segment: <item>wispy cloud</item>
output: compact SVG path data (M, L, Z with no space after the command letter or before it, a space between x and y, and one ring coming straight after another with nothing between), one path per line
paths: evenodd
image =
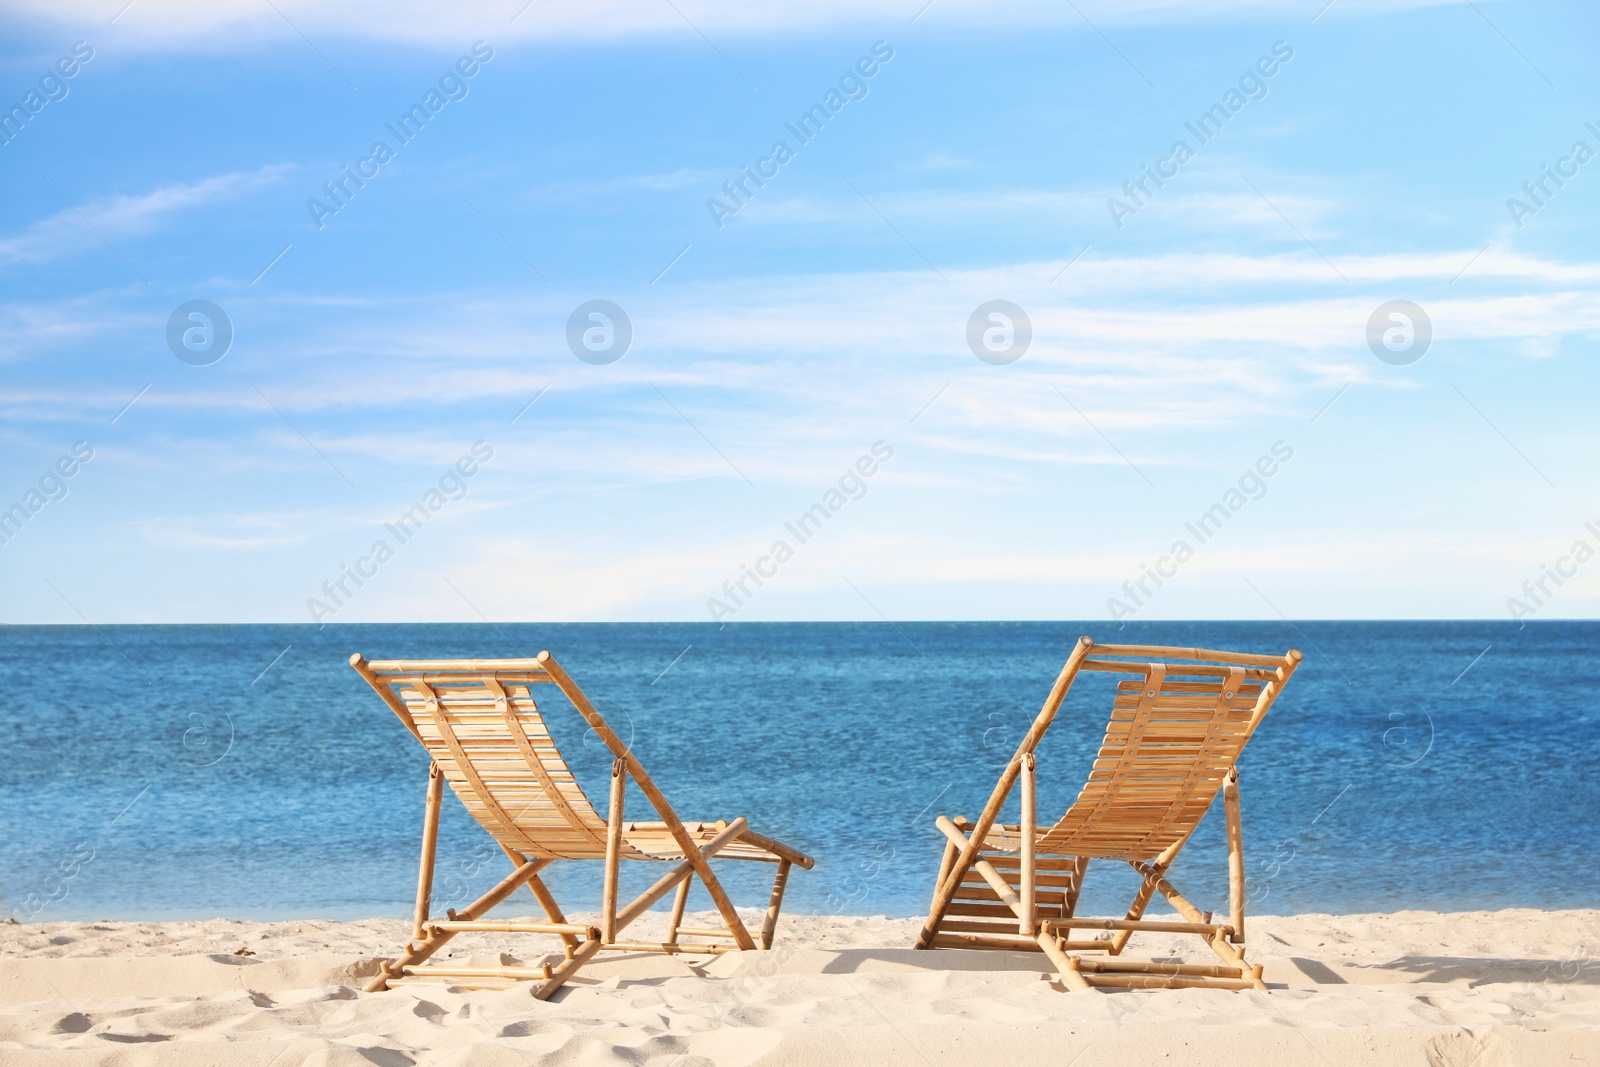
M579 294L507 292L437 293L421 304L404 295L341 301L314 294L251 294L229 308L255 323L254 350L281 378L272 395L290 410L369 410L492 402L507 407L506 418L548 381L553 400L574 389L593 395L645 390L650 379L721 394L764 394L764 403L854 403L915 382L918 375L960 372L985 380L962 339L966 318L977 303L1000 293L1024 306L1034 323L1034 346L1004 381L1050 374L1103 395L1139 395L1126 417L1172 418L1202 410L1195 388L1206 381L1272 396L1372 371L1363 333L1368 315L1397 285L1445 287L1474 250L1340 257L1345 284L1311 253L1085 256L1067 282L1049 283L1064 261L1019 263L984 270L950 271L948 285L924 271L805 275L695 284L621 297L635 324L635 346L623 361L600 372L571 358L563 340L566 317ZM1440 341L1516 342L1532 356L1547 356L1564 336L1600 332L1600 264L1492 251L1473 266L1472 288L1426 301ZM0 306L0 321L23 353L144 328L118 292L46 305ZM175 408L254 408L254 395L216 379L147 401ZM15 377L0 401L77 408L93 393L43 390ZM126 402L116 388L94 403ZM837 374L854 384L840 398Z
M143 0L118 23L119 31L147 48L205 47L222 50L251 39L293 37L297 28L307 34L427 42L483 35L492 29L495 39L610 38L650 35L689 37L699 25L719 36L761 36L850 25L906 26L917 5L898 0L780 0L759 4L730 3L725 0L682 0L674 5L616 0L545 0L512 21L521 4L470 0L444 7L422 0L399 0L393 3L328 4L314 0L244 0L224 5L197 0ZM1075 6L1101 27L1180 21L1236 20L1243 16L1306 16L1304 0L1082 0ZM1073 6L1034 0L999 7L976 0L942 0L918 21L918 26L1059 27L1090 32ZM10 10L38 19L82 25L103 21L107 16L100 0L14 0ZM1410 7L1440 6L1462 0L1344 0L1338 7L1343 18Z
M101 243L96 229L108 239L147 236L165 229L185 211L231 200L277 181L290 166L266 166L257 171L223 174L191 183L176 183L137 195L119 194L97 198L66 208L11 236L0 237L0 265L38 263L63 258Z

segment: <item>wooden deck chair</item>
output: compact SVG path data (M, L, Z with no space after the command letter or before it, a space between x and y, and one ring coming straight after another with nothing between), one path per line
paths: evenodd
M601 950L699 954L758 948L710 866L711 858L773 862L778 866L758 947L770 948L791 866L813 867L813 860L794 848L750 830L744 818L715 822L682 822L636 758L548 651L533 659L372 661L355 654L349 660L431 756L413 932L400 957L383 964L367 991L412 982L442 982L472 988L504 988L526 979L538 982L533 995L545 1000ZM467 907L430 919L430 902L440 805L446 781L504 852L514 870L505 879ZM558 751L532 696L532 685L555 684L614 755L607 819L597 814ZM473 932L552 933L563 941L562 959L535 968L422 965L456 934ZM605 863L599 926L569 922L539 872L561 860L597 860ZM618 876L622 860L666 862L675 864L634 901L618 905ZM677 891L665 942L625 941L622 931L671 891ZM726 928L691 929L680 925L691 884L696 877L705 886ZM526 883L548 921L487 921L482 917ZM625 788L630 777L651 804L660 821L624 820Z
M1074 648L1035 720L1012 757L976 823L939 816L935 824L947 840L932 904L916 947L1043 951L1067 988L1156 987L1265 988L1259 967L1245 962L1245 892L1237 758L1303 658L1297 650L1278 656L1167 647L1100 645L1083 636ZM1036 811L1037 749L1080 670L1132 675L1118 683L1107 732L1079 797L1053 826L1041 827ZM1220 790L1224 798L1230 886L1230 915L1220 923L1179 894L1165 875ZM1123 919L1080 918L1075 912L1086 870L1094 858L1127 861L1143 881ZM1117 959L1135 931L1198 935L1221 964L1176 963ZM1181 921L1146 920L1145 911L1158 891L1175 908ZM1020 781L1019 825L1002 825L997 817ZM1106 931L1089 940L1087 931Z

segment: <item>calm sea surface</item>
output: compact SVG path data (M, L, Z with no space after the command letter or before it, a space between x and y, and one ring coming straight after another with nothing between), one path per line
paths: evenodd
M633 747L685 819L748 817L753 828L806 849L818 865L793 877L787 906L797 911L913 915L925 910L941 847L934 814L975 816L1077 637L1276 652L1298 646L1307 660L1243 756L1241 776L1252 909L1261 913L1600 906L1593 879L1566 875L1574 853L1600 836L1600 623L1311 623L1143 623L1113 633L1104 623L694 624L1 627L0 911L23 919L406 916L414 887L426 768L422 750L345 661L356 650L372 658L501 657L553 651ZM1041 753L1040 815L1057 816L1079 789L1106 718L1108 678L1084 676ZM466 901L506 873L504 859L448 795L441 837L439 907ZM603 810L610 757L554 688L540 687L550 725L595 804ZM1201 907L1227 910L1219 803L1178 863L1173 880ZM1132 891L1131 871L1091 866L1085 906L1120 911ZM550 878L577 911L598 902L596 863L561 872ZM743 903L764 904L766 866L723 864ZM635 881L657 876L654 865L636 864Z

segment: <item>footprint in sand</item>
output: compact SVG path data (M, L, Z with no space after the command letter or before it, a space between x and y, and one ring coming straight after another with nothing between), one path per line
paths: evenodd
M1503 1067L1510 1062L1492 1035L1479 1038L1465 1030L1435 1036L1424 1049L1430 1067Z

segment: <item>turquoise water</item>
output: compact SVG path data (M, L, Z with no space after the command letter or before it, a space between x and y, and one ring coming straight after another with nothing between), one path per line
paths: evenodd
M556 654L639 755L685 819L749 817L752 827L808 850L818 866L795 874L787 904L794 911L913 915L925 910L940 851L934 814L976 814L1076 638L1306 653L1305 662L1240 763L1252 911L1261 912L1600 906L1592 880L1563 877L1572 845L1600 832L1597 623L1312 622L1304 623L1132 623L1120 632L1088 623L694 624L8 627L0 630L6 758L0 765L0 911L21 919L406 916L411 908L426 765L420 748L345 661L354 650L375 658ZM1106 718L1108 678L1080 681L1041 754L1040 813L1053 818L1076 794ZM487 838L448 797L441 838L439 906L468 900L505 873ZM603 809L609 755L552 688L543 708L591 798ZM1200 906L1226 910L1219 810L1193 839L1173 878ZM1084 905L1120 911L1132 889L1129 871L1092 867ZM723 865L743 903L764 904L767 867ZM597 882L593 866L561 872L550 879L578 907Z

